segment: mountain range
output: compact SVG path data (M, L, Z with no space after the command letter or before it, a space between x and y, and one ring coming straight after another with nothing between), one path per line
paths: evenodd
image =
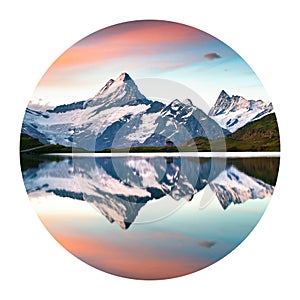
M192 141L196 138L203 138L209 141L216 140L229 136L252 122L259 120L273 112L272 103L267 103L260 100L248 100L240 96L230 96L222 90L215 104L210 110L208 114L194 105L191 99L180 100L176 99L167 104L157 100L149 100L141 93L132 78L126 73L122 73L116 80L110 79L99 91L95 96L86 100L58 106L44 112L37 111L27 108L25 114L22 127L22 134L29 136L44 144L56 144L68 147L82 148L89 151L101 151L112 148L116 149L147 146L159 147L165 145L169 139L176 145L184 144L188 140ZM197 149L197 144L189 142L189 147ZM278 131L276 119L274 130Z

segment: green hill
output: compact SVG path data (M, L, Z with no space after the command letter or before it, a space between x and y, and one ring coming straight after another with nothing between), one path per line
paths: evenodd
M37 154L58 153L62 153L83 152L89 152L89 151L82 149L78 148L66 147L61 145L55 144L44 144L40 142L36 139L30 136L25 134L21 134L20 141L20 150L21 154Z
M38 147L44 146L44 144L40 142L36 139L35 139L30 136L25 134L21 134L20 141L20 151L21 151L33 148Z
M280 151L280 142L278 126L275 114L273 113L258 120L254 121L239 129L235 132L225 137L226 151L232 152L237 151ZM186 149L190 148L195 143L197 147L198 151L211 151L212 148L214 152L215 151L224 151L224 141L219 139L210 141L210 143L208 139L201 137L197 137L182 144L179 148Z
M280 142L279 131L275 113L272 113L258 120L248 124L238 130L234 133L226 137L226 142L228 151L234 151L235 147L239 150L235 150L237 151L280 151Z

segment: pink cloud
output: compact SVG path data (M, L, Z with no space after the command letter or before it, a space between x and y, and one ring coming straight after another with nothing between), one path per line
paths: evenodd
M80 41L70 48L56 60L49 70L50 73L62 68L67 68L90 65L99 62L105 63L112 60L129 56L133 57L137 56L146 57L150 55L159 55L166 50L175 50L182 45L188 45L197 42L205 42L211 40L211 36L191 27L175 23L159 21L140 21L133 24L127 23L124 25L117 25L97 32ZM112 34L106 34L106 30Z

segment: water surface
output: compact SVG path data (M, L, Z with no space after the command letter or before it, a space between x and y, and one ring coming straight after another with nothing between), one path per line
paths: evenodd
M200 270L219 260L231 251L243 241L255 226L266 209L274 190L277 176L279 161L279 157L233 158L214 158L158 156L142 156L91 157L57 156L23 157L22 164L24 183L31 202L45 226L61 245L77 257L94 267L107 272L121 276L143 279L159 279L176 277Z

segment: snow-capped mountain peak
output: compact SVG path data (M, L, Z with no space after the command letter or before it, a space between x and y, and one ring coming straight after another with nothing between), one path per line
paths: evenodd
M226 92L225 90L222 90L218 98L221 98L219 99L224 98L230 98L230 97Z
M216 121L221 127L230 131L230 132L234 132L248 123L258 119L272 112L273 108L272 103L259 100L248 100L241 96L237 95L232 95L231 97L223 90L222 90L214 106L210 110L208 115Z
M146 98L139 92L138 88L132 79L128 74L124 72L119 75L114 81L114 79L110 79L100 90L92 99L94 101L98 99L111 98L107 100L109 100L113 98L115 99L117 98L121 98L127 94L131 97L133 98L137 98L141 99Z
M117 81L126 82L124 81L129 81L129 80L133 81L131 77L130 77L128 73L124 72L123 73L122 72L116 80Z
M68 146L72 146L81 147L87 149L94 149L96 139L104 133L108 127L116 128L121 124L125 123L136 115L145 112L149 107L152 102L143 96L134 82L127 73L122 73L116 80L110 79L93 98L86 100L58 106L51 110L48 110L45 115L28 109L25 114L22 128L22 132L40 140L42 143L53 143ZM109 136L109 140L113 141L113 136Z
M170 108L174 110L182 109L182 108L186 109L195 108L195 107L190 99L186 99L182 100L182 101L178 99L173 99L175 100L171 101L167 107L168 108Z
M223 90L222 90L214 106L210 109L209 114L211 116L217 116L221 114L227 114L233 109L235 109L235 111L238 107L247 106L249 101L240 96L236 95L232 95L231 97Z
M176 107L182 104L180 101L181 100L176 99L174 100L170 103L171 108L172 107Z

